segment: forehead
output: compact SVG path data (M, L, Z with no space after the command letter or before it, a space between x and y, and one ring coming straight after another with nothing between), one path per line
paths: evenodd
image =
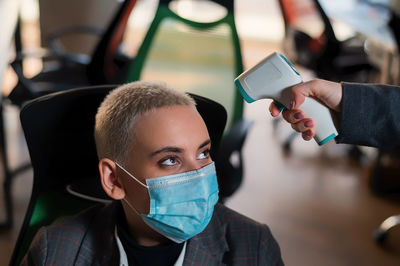
M159 108L141 115L136 119L134 129L135 144L139 143L149 149L157 149L164 146L189 147L198 145L209 139L207 128L202 118L194 106L169 106Z

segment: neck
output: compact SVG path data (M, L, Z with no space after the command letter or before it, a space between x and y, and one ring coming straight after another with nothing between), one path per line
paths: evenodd
M164 245L171 242L170 240L154 230L145 223L138 213L131 209L125 201L121 201L124 213L126 218L129 231L130 235L134 238L139 245L144 246L155 246Z

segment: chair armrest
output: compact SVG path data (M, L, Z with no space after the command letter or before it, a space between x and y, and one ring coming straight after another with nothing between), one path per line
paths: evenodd
M32 99L36 97L37 96L35 92L37 91L37 87L36 84L29 79L24 76L22 66L22 62L19 60L15 60L9 64L11 65L18 78L18 83L10 93L7 97L12 103L21 106L26 100L27 99Z
M37 48L32 48L24 49L16 54L14 61L21 61L26 58L34 58L45 59L55 57L55 52L54 54L51 50L44 48L39 47Z
M44 48L32 48L28 49L24 49L22 52L17 53L13 61L8 64L13 68L13 69L18 78L18 83L6 98L10 99L15 105L20 105L28 99L32 99L40 96L40 86L37 86L37 84L31 80L25 77L23 72L22 61L28 58L35 58L40 59L43 61L58 61L59 59L55 53L52 50Z

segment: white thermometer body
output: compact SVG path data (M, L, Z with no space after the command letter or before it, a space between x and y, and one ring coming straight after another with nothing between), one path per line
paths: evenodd
M244 72L235 79L235 84L246 101L250 103L260 99L273 99L280 109L289 108L292 97L291 87L302 82L301 76L290 62L280 53L274 52L256 65ZM338 133L334 125L329 109L312 98L306 97L305 101L300 107L308 118L312 118L315 123L315 130L316 134L314 138L319 145L323 145L336 137Z

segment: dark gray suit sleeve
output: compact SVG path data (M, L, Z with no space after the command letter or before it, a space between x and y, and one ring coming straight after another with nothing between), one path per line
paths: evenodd
M270 230L266 225L262 225L261 231L261 235L259 241L258 261L258 265L284 266L284 264L281 257L280 247L270 231Z
M339 135L335 140L340 143L354 144L384 148L400 146L400 87L385 85L360 84L348 83L342 83L343 90L342 109L339 128Z
M44 265L46 264L47 252L47 231L45 227L42 227L38 232L35 237L30 247L28 252L25 256L21 264L22 265Z

